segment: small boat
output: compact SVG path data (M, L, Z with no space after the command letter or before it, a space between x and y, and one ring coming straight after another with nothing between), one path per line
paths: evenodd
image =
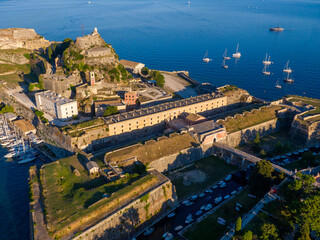
M142 235L146 236L150 235L154 230L154 228L152 227L148 229L144 232L144 234Z
M222 66L223 68L227 69L228 67L229 66L225 64L225 59L223 59Z
M268 71L268 66L270 65L264 65L264 67L262 71L262 72L264 75L268 75L268 77L271 73L272 72Z
M208 52L207 50L204 56L203 61L204 62L208 63L209 62L213 60L209 58L208 57Z
M264 65L271 65L272 63L270 60L270 54L268 58L268 54L266 54L266 57L264 61L263 62Z
M278 26L279 27L275 27L269 28L270 31L279 32L280 32L284 31L284 28L282 28Z
M288 73L292 73L292 70L289 66L289 60L288 60L283 70L283 72Z
M232 56L235 58L240 58L241 57L241 53L237 50L239 49L239 44L237 44L237 47L236 51Z
M226 47L224 54L223 55L223 59L226 60L230 60L230 57L227 56L227 49Z
M93 2L89 1L88 0L88 4L91 4Z
M7 158L11 158L15 156L16 155L15 152L10 152L8 153L3 157Z
M18 162L18 164L21 164L28 163L35 160L37 158L35 157L31 157L27 158L23 160Z
M281 89L282 87L283 86L279 85L279 80L277 80L277 82L275 86L275 88Z

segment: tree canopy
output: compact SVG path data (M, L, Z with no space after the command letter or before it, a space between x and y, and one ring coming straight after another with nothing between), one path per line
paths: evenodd
M118 112L118 110L116 106L107 106L107 107L103 115L104 116L109 116L115 114L119 113Z

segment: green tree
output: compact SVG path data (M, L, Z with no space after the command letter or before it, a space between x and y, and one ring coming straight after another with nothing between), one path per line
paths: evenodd
M257 132L256 135L255 140L253 142L252 150L257 153L261 152L260 151L261 144L259 132Z
M310 235L310 229L309 224L305 223L300 227L300 237L299 235L298 240L311 240Z
M152 70L151 72L150 70L150 75L151 79L155 80L156 81L156 85L160 87L163 87L165 82L164 76L157 70Z
M10 112L14 113L14 109L13 106L5 105L3 106L2 107L0 111L1 115L2 114Z
M147 67L143 67L141 71L142 74L144 75L148 75L149 73L149 69Z
M265 160L258 161L250 177L249 184L252 190L258 192L262 194L270 188L273 178L272 173L273 175L274 170L271 163L270 162Z
M47 56L50 61L52 58L52 56L53 52L51 47L50 45L47 49Z
M104 116L108 116L118 113L118 110L116 106L107 106L107 107L103 115Z
M235 231L238 232L240 232L242 228L242 221L241 217L238 217L236 221Z
M252 240L253 236L253 235L251 231L247 231L243 236L242 239L245 240Z
M275 225L274 224L264 223L262 227L261 228L261 235L260 239L267 240L274 240L279 239L278 236L278 231Z
M272 178L272 174L274 171L274 170L271 163L269 161L263 160L258 162L257 161L256 168L258 173L264 177L268 178Z

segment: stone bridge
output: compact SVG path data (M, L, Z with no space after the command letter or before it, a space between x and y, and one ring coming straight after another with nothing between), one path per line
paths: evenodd
M262 160L262 159L242 151L221 143L214 143L213 146L213 153L217 154L219 157L224 158L227 162L232 163L238 165L242 168L246 167L247 166L251 163L257 164L256 163L258 162ZM288 170L277 165L272 163L273 168L277 171L278 171L282 172L288 176L292 176L295 174L294 173Z

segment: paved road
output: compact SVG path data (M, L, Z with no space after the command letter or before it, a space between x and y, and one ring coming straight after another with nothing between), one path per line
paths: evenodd
M247 153L229 146L225 144L219 143L214 143L213 145L218 148L223 149L234 154L239 156L247 160L256 164L258 162L262 160L262 159ZM280 171L289 176L293 176L295 174L290 171L273 163L272 164L273 168L278 171Z

